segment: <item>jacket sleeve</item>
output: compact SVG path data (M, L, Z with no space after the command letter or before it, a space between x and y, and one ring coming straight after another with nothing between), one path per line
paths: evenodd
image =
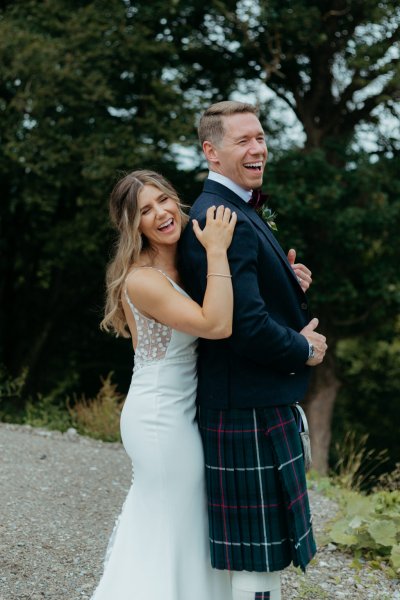
M261 296L258 283L258 249L259 239L248 221L238 220L233 240L228 252L234 292L234 310L233 335L229 340L235 352L257 363L287 372L291 372L304 367L308 357L309 347L306 338L294 330L278 323L271 317Z

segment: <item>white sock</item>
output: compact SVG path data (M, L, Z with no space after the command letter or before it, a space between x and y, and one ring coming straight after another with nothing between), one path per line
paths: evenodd
M279 572L265 573L242 571L231 571L232 595L233 600L281 600L281 585Z

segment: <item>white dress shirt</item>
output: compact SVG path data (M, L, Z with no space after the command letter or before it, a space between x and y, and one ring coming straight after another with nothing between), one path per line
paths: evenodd
M207 178L223 185L232 191L236 194L243 200L248 203L252 195L252 190L246 190L225 176L219 173L210 170Z

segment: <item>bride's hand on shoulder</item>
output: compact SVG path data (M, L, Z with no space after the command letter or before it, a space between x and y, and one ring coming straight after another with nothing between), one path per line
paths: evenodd
M237 219L237 214L221 204L217 209L215 206L208 208L206 215L206 222L202 231L197 220L193 219L193 230L196 236L199 241L207 251L216 250L227 250L231 243Z

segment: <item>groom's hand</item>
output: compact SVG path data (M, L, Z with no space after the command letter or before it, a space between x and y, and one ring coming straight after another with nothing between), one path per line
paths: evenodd
M306 363L309 366L315 366L319 364L323 361L326 351L328 347L326 343L326 337L319 333L315 331L319 323L318 318L314 318L299 332L314 346L314 357L308 359Z
M296 257L296 252L294 249L290 249L287 256L290 264L303 291L306 292L310 286L312 282L311 271L304 265L300 263L295 263Z

